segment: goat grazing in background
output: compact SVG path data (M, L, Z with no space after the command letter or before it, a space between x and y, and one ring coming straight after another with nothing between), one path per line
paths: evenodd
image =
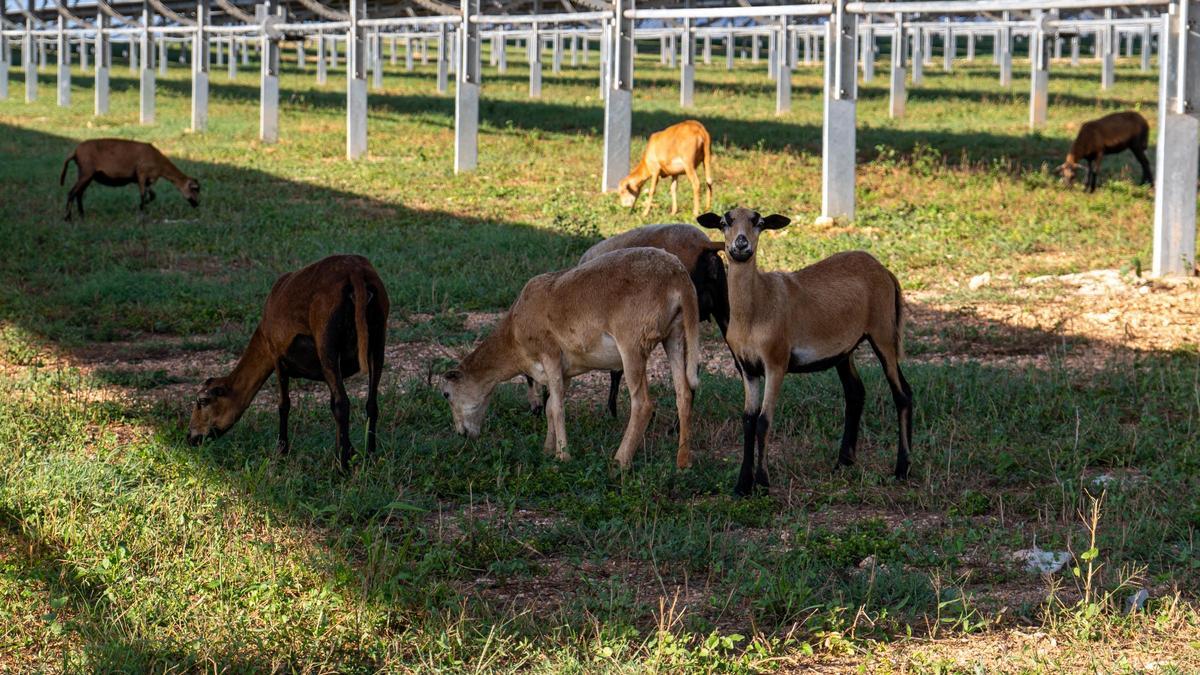
M784 376L789 372L806 373L836 367L846 395L846 417L838 464L853 465L866 391L853 363L853 352L862 341L868 341L882 364L898 412L899 443L895 474L900 479L908 475L911 440L912 392L899 367L902 356L903 299L897 278L869 254L859 251L836 254L795 272L759 272L755 257L761 231L786 227L790 219L776 214L764 218L750 209L736 208L723 216L707 213L698 219L702 226L723 230L730 267L728 271L730 318L726 339L743 376L745 393L743 462L735 490L736 495L749 495L755 484L769 488L765 455L766 443ZM765 379L764 394L758 395Z
M1100 165L1104 156L1122 152L1128 148L1142 167L1142 184L1153 182L1153 176L1146 153L1148 147L1149 125L1143 116L1133 110L1108 115L1099 119L1086 122L1081 127L1067 155L1065 162L1057 168L1066 186L1072 185L1080 160L1087 161L1087 192L1095 192Z
M119 187L137 182L140 194L139 210L155 199L155 193L151 188L156 179L163 178L174 184L190 205L197 208L200 189L199 181L185 175L155 147L147 143L119 139L107 138L81 142L64 163L60 177L60 185L64 184L68 166L73 161L77 164L78 178L67 196L66 220L70 221L72 200L76 203L80 216L84 217L83 194L93 180L107 186Z
M699 335L697 297L686 269L678 258L662 250L643 247L610 252L572 269L540 275L530 280L495 329L457 367L444 374L441 391L450 404L456 432L477 438L494 386L522 374L548 388L546 450L568 460L564 396L570 378L594 370L624 370L631 400L631 415L615 458L620 467L627 468L642 440L653 409L649 396L646 362L653 349L662 343L668 355L675 390L680 429L676 463L682 469L691 465L690 420L693 391L698 385Z
M717 324L723 336L728 325L729 313L725 268L718 252L724 247L724 243L711 241L702 230L688 224L656 224L636 228L601 241L585 251L578 264L584 264L599 256L613 251L638 247L660 248L676 256L688 271L697 295L699 318L702 322L711 319ZM544 406L544 390L528 377L530 411L539 415ZM608 406L611 416L617 417L617 403L622 372L618 370L611 373Z
M711 209L713 193L711 173L711 138L703 125L695 120L686 120L651 135L641 160L631 173L619 183L618 191L621 205L633 210L644 183L649 179L650 187L642 217L649 216L659 177L671 177L672 214L678 213L677 196L677 179L680 174L686 174L693 187L693 215L700 215L700 182L695 167L703 162L707 189L706 208Z
M363 371L370 377L366 409L368 417L368 454L375 451L378 414L378 387L384 361L384 351L390 302L382 281L366 258L354 255L334 255L278 278L267 298L262 319L230 375L206 380L196 401L189 426L188 442L197 446L205 439L223 434L237 422L272 372L276 374L280 391L278 449L282 455L288 453L289 378L295 377L326 382L331 394L331 407L337 427L336 443L342 469L348 469L353 450L349 435L349 402L343 379Z

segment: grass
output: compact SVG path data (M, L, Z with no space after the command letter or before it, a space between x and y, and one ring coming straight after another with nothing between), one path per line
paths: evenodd
M917 393L914 478L902 485L889 480L895 418L877 367L863 368L868 394L858 469L830 473L841 423L841 394L832 373L789 379L780 405L771 495L736 501L729 496L739 456L740 383L718 371L702 378L693 470L674 470L669 386L655 385L661 409L630 472L618 473L608 459L623 429L602 411L602 396L576 388L567 412L574 459L562 464L540 453L544 421L527 415L518 386L502 386L479 442L454 436L446 407L421 374L438 370L480 336L531 275L569 265L594 241L642 222L598 193L601 113L594 62L547 75L542 100L527 100L524 64L513 51L506 76L485 68L479 171L452 175L453 98L436 95L431 66L388 69L383 92L370 92L370 157L344 162L344 79L335 70L324 88L290 67L282 77L280 144L257 142L257 73L245 66L234 83L214 67L209 132L187 134L188 74L177 67L159 81L158 125L136 125L137 83L116 59L111 116L90 116L90 76L75 74L72 108L57 109L46 73L38 103L1 102L0 363L0 669L308 671L754 671L810 667L883 670L1200 668L1196 532L1200 524L1200 367L1194 334L1170 348L1142 349L1056 329L1017 327L974 311L987 301L1039 308L1069 300L996 286L968 293L965 281L983 272L1019 279L1098 268L1136 268L1149 259L1153 199L1125 158L1110 158L1097 194L1060 189L1052 175L1079 121L1132 106L1152 120L1158 78L1122 61L1114 90L1100 93L1098 66L1054 64L1048 128L1028 133L1025 79L1002 91L987 58L947 75L929 68L902 121L886 120L886 77L862 87L859 108L859 219L819 229L809 225L819 212L820 70L798 67L791 114L776 118L764 65L697 67L696 110L677 109L676 75L644 54L636 72L634 153L651 131L688 116L702 119L715 137L717 210L743 204L793 216L797 224L764 242L765 265L790 268L849 247L871 250L914 292L907 375ZM292 455L274 456L275 415L267 393L227 437L194 450L183 442L191 387L243 346L276 275L337 251L367 254L390 287L394 357L382 395L381 450L343 478L333 470L331 425L321 387L302 387L292 410ZM60 162L79 139L115 135L152 141L204 184L200 209L192 211L167 185L141 218L132 190L90 190L85 221L61 222ZM1065 573L1047 580L1026 574L1009 554L1035 545L1073 555ZM1138 587L1151 591L1145 611L1124 615L1122 603ZM1088 349L1105 355L1086 369L1071 360ZM1103 491L1098 523L1083 518ZM985 354L1038 357L1017 364ZM1124 477L1100 490L1098 473Z

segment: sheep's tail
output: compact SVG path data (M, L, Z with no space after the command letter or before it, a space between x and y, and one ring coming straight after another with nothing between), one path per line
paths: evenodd
M65 185L65 177L67 173L68 167L71 162L74 161L78 164L74 151L65 161L60 176L60 186Z
M711 137L705 128L703 136L703 149L704 159L705 181L707 189L707 196L706 205L707 209L711 211L713 194L713 184L712 175L713 171L711 149Z
M893 285L895 309L895 348L897 360L902 360L904 357L904 341L903 337L904 333L905 315L904 303L901 286L895 275L888 270Z
M356 272L352 276L351 282L353 287L354 299L354 310L360 372L369 374L369 339L366 315L369 299L362 275Z
M689 280L689 288L684 292L680 292L682 317L684 322L685 344L685 362L686 374L689 385L694 391L699 385L700 338L698 300L696 294L690 287L691 285Z

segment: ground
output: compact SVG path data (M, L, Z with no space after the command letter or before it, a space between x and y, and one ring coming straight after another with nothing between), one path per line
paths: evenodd
M886 76L862 86L858 112L858 218L819 226L821 70L797 66L792 113L776 117L765 64L698 65L695 110L678 109L677 74L644 53L636 67L634 153L652 131L693 116L714 136L716 211L742 204L791 216L793 226L762 238L762 266L792 269L839 250L865 248L896 273L907 293L906 372L916 397L914 469L907 483L892 480L896 416L873 356L859 357L869 396L857 467L833 471L843 398L831 372L787 380L771 449L772 491L741 501L730 496L740 456L741 386L716 332L706 327L692 470L674 469L673 401L661 358L654 363L657 416L629 472L612 465L628 403L614 422L603 408L607 376L596 373L573 382L566 415L573 459L562 463L541 454L545 420L529 415L519 382L499 388L480 440L458 438L434 381L488 331L531 275L571 265L592 242L643 223L667 221L665 189L647 221L598 193L602 118L595 59L549 74L541 100L529 100L523 59L513 50L507 75L485 67L479 171L452 175L453 98L436 94L432 66L387 68L382 91L371 90L369 157L344 161L344 73L317 88L313 69L284 64L279 144L257 142L257 67L243 67L234 83L214 67L209 131L187 133L189 76L175 64L159 81L158 124L136 125L137 88L117 48L110 116L91 116L90 75L75 72L72 107L57 109L48 72L37 103L0 102L0 248L0 670L568 671L1189 672L1200 668L1196 530L1200 525L1200 291L1197 278L1147 279L1154 197L1129 157L1108 158L1096 194L1061 187L1054 172L1080 122L1117 109L1139 109L1154 125L1157 76L1122 60L1114 90L1100 92L1098 64L1053 64L1048 127L1027 131L1027 80L1002 89L986 55L948 75L929 67L902 120L887 120ZM270 283L280 274L335 251L363 253L378 267L393 299L379 451L344 476L336 472L325 389L302 384L294 398L291 455L275 455L275 389L269 382L234 431L195 450L185 444L185 425L199 382L230 368L253 329ZM151 140L203 185L195 211L166 183L143 215L132 189L90 189L86 218L64 223L59 171L74 142L107 135ZM1019 551L1066 552L1066 565L1050 575L1027 571ZM363 416L356 409L352 439L361 446ZM1149 599L1127 612L1140 588Z

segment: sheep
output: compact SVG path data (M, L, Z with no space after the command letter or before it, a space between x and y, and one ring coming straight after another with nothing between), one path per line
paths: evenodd
M198 181L185 175L155 147L147 143L111 138L83 141L65 161L60 176L60 185L64 184L69 164L74 160L78 170L77 180L68 193L67 200L66 221L71 220L72 200L76 203L80 216L84 217L83 194L93 180L103 185L117 187L136 182L140 192L139 211L156 198L151 186L159 178L165 178L174 184L192 207L198 207L200 185Z
M672 214L678 213L677 196L677 179L679 174L686 174L693 187L693 215L700 215L700 185L695 166L703 161L707 188L706 208L711 209L713 192L711 173L711 138L704 126L696 120L686 120L651 135L641 160L631 173L620 181L618 188L620 205L633 210L644 182L650 180L650 188L642 216L647 217L652 206L654 194L660 177L671 177Z
M680 426L676 464L681 469L691 465L690 420L693 391L698 385L699 334L697 297L686 269L677 257L660 249L642 247L609 252L572 269L540 275L530 280L492 333L453 369L443 375L440 390L449 403L456 432L471 438L478 437L492 392L497 384L523 374L548 388L546 452L554 451L559 460L568 459L563 396L570 378L594 370L624 370L631 400L631 415L615 458L621 469L628 468L642 439L653 409L648 393L646 362L653 349L661 343L669 356Z
M726 340L742 373L745 395L743 422L744 445L743 461L734 494L747 496L756 485L769 489L765 455L767 439L784 374L816 372L835 366L846 395L846 416L838 464L853 465L865 391L852 359L856 347L866 339L881 362L898 412L899 440L895 476L900 480L908 477L911 440L912 390L900 370L904 313L902 293L896 277L868 253L857 251L839 253L794 272L759 272L755 256L761 231L786 227L790 219L777 214L764 218L752 210L737 207L721 217L708 212L698 219L702 226L723 230L730 267L728 272L730 317ZM760 399L759 388L765 379L765 392ZM757 465L753 451L757 442Z
M239 419L273 371L277 377L280 395L277 451L283 456L289 451L288 416L290 410L289 379L293 377L326 382L331 394L331 410L337 426L336 443L342 470L348 470L353 451L349 435L349 403L343 380L359 372L368 373L369 385L366 408L368 418L367 453L375 452L378 414L378 388L384 361L384 349L390 303L384 284L368 260L358 255L333 255L278 278L267 297L262 319L230 375L205 380L196 400L188 429L188 442L194 446L228 431Z
M643 226L606 239L589 248L578 261L581 265L607 252L637 247L659 248L675 255L689 272L697 295L700 321L714 320L723 336L728 323L729 313L724 264L717 253L724 248L724 243L712 241L702 230L688 224L656 224ZM540 414L544 407L544 390L531 379L526 379L529 385L528 398L532 413ZM622 372L618 370L611 373L608 403L608 409L613 418L617 418L617 403Z
M1081 127L1067 155L1065 162L1057 168L1066 187L1072 185L1076 170L1080 168L1079 160L1087 161L1087 192L1095 192L1100 164L1104 156L1121 152L1127 149L1133 153L1142 168L1141 184L1152 183L1153 177L1146 151L1148 146L1149 124L1143 116L1133 110L1108 115L1099 119L1086 122Z

